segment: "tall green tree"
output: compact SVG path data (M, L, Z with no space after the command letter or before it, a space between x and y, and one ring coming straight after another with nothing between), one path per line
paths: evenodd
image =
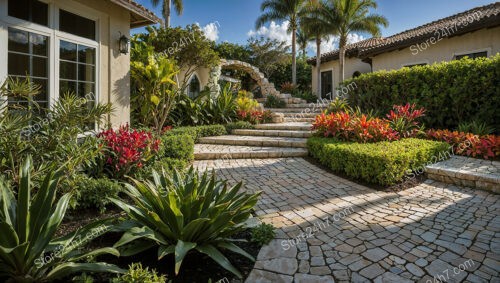
M299 13L303 6L306 0L265 0L261 5L261 11L264 13L256 20L256 27L257 29L261 27L266 23L273 21L284 21L289 20L289 25L288 30L292 35L292 81L295 86L296 82L296 36L297 30L299 26Z
M297 32L297 42L299 49L301 53L302 58L306 58L306 51L308 43L313 40L313 37L310 36L310 33L305 32L302 28L299 28Z
M339 61L340 65L339 72L340 82L344 81L344 67L346 46L349 34L357 32L360 33L368 33L375 37L379 37L381 34L381 26L388 27L388 20L382 15L370 13L370 9L377 9L377 4L375 0L325 0L325 8L319 10L320 14L319 16L337 28L331 29L331 34L338 34L339 38Z
M301 23L301 30L315 40L316 44L316 74L317 94L318 98L321 98L322 89L321 88L321 44L323 39L328 39L328 35L335 35L337 34L332 34L336 27L336 22L330 21L322 15L328 7L325 1L315 0L310 0L300 13Z
M163 27L166 28L170 27L171 15L172 4L172 0L161 0L162 2L162 12L164 19ZM181 0L173 0L173 6L179 16L183 13L183 1ZM151 0L151 2L155 8L160 4L160 0Z

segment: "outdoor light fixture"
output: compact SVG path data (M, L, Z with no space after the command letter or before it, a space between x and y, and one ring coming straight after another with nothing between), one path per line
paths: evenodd
M121 35L121 37L119 39L119 49L120 53L124 54L128 54L129 50L129 46L130 42L129 37L128 39L125 35Z

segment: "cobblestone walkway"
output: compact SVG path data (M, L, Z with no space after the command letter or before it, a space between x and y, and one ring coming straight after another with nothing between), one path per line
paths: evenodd
M229 179L231 184L244 179L248 191L264 191L256 212L264 222L272 224L278 228L277 239L261 250L254 268L246 282L398 282L500 282L500 196L485 191L468 189L428 180L425 184L397 193L387 193L376 191L343 179L327 172L301 158L281 159L244 159L196 161L195 166L201 169L215 169L220 178Z

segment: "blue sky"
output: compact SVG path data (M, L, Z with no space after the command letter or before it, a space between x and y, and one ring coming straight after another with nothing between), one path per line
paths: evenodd
M194 23L199 23L202 28L213 22L217 30L206 28L217 42L226 41L244 44L249 37L249 32L254 31L253 35L262 35L279 39L285 37L285 26L278 23L259 31L255 31L255 21L260 14L260 5L263 0L184 0L184 12L180 17L173 13L171 26L183 26ZM479 6L496 2L489 0L377 0L378 8L375 12L385 16L389 21L389 27L383 29L383 36L387 36L454 14ZM135 0L153 11L161 17L161 7L153 8L150 0ZM367 35L360 35L352 40L358 40L369 37ZM141 32L140 28L133 32ZM327 44L335 44L333 41Z

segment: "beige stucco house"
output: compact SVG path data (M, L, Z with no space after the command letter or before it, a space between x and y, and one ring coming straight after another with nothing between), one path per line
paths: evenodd
M34 99L43 106L50 107L64 92L71 91L94 102L112 103L115 110L108 119L114 127L130 122L130 58L128 50L120 47L119 40L126 41L132 28L161 22L159 18L142 6L131 0L0 0L0 82L8 76L21 77L30 76L34 82L42 86L42 92Z
M357 72L364 73L382 70L391 70L418 65L424 65L453 60L468 56L473 58L480 57L489 57L500 53L500 1L485 6L479 7L445 18L384 38L373 38L349 45L346 51L346 59L344 75L346 79L353 77ZM335 50L321 55L321 92L324 96L339 86L339 51ZM315 69L313 67L312 76L312 81L317 82ZM317 58L311 58L308 62L314 66ZM313 91L317 93L317 85L313 82Z

